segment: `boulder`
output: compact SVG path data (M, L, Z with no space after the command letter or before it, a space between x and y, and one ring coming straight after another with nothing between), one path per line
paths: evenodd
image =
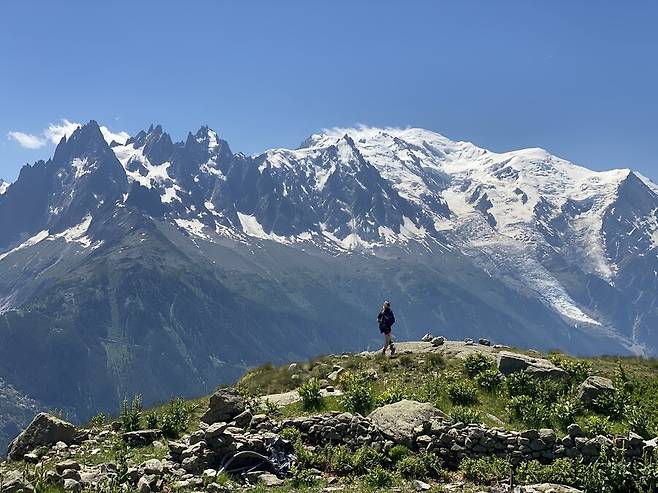
M578 386L578 398L584 403L589 404L596 398L605 393L614 392L615 389L612 381L608 378L597 376L590 376Z
M61 441L67 443L72 443L75 438L77 431L74 425L48 413L38 413L25 430L10 443L8 453L8 458L12 460L20 460L27 453L39 446L46 445L51 445Z
M503 375L507 375L521 371L525 371L530 374L542 377L559 378L567 378L569 373L558 367L548 360L505 351L498 353L498 369Z
M438 336L431 339L431 344L436 347L443 345L445 342L445 338L442 336Z
M376 425L386 437L398 444L404 445L408 447L412 447L414 443L415 433L415 429L423 426L435 418L447 420L448 418L445 414L431 404L404 399L398 402L381 407L372 412L368 417L372 423Z
M488 339L484 338L480 338L478 342L479 342L480 345L489 346L491 346L491 341Z
M210 397L208 409L201 418L201 421L209 424L217 422L229 422L245 411L246 405L243 397L236 391L232 389L220 389Z
M128 444L134 447L139 447L148 445L152 443L156 440L161 437L162 433L160 429L148 429L144 430L140 430L128 432L123 433L122 437Z
M433 338L433 337L430 333L426 333L421 339L422 342L431 342Z
M9 471L2 477L2 493L33 493L35 490L31 483L25 479L20 471Z
M527 485L518 487L519 493L582 493L582 490L577 489L572 487L563 485L548 483L543 483L539 484Z

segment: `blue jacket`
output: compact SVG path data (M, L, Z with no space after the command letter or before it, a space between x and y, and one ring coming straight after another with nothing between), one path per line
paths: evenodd
M380 330L386 330L390 329L395 322L395 317L393 312L390 308L382 310L379 314L377 318L379 323Z

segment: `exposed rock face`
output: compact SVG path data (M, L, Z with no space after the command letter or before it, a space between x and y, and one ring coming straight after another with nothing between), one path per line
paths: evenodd
M35 491L33 486L26 480L24 479L22 474L18 471L11 471L3 478L2 485L2 493L32 493Z
M568 378L567 372L558 367L548 360L505 351L501 351L498 356L498 369L504 375L508 375L515 372L524 371L531 374L543 377L560 378Z
M429 425L430 421L434 419L448 419L446 415L430 404L405 399L398 402L381 407L372 412L368 417L382 432L386 436L395 442L411 447L413 445L415 429Z
M590 376L578 386L578 396L581 401L588 404L601 395L611 392L615 390L613 383L610 379L598 376Z
M52 445L60 441L68 444L72 443L76 435L77 431L74 425L52 415L47 413L39 413L22 433L11 442L8 452L8 458L12 460L19 460L27 453L39 446L44 445Z
M220 389L211 396L209 402L209 407L201 419L204 423L211 424L217 422L229 422L246 410L244 399L235 390L229 389Z

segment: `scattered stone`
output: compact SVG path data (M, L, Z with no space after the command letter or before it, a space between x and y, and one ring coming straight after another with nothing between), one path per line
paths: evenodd
M66 460L55 464L55 469L57 473L61 475L65 470L73 470L80 471L81 467L79 463L73 460Z
M123 439L130 445L134 447L140 447L152 444L155 441L162 436L161 430L157 429L147 429L145 430L141 430L126 432L122 434Z
M250 410L245 410L234 418L233 423L236 426L240 428L244 428L248 427L251 422L253 416Z
M597 376L590 376L578 386L578 397L584 404L590 404L595 399L604 394L614 392L615 389L612 381L608 378Z
M30 482L23 478L23 475L18 471L10 471L5 473L2 479L2 493L34 493L34 487Z
M568 434L571 438L582 437L584 434L580 426L576 423L571 423L573 424L568 425L566 430Z
M421 339L422 342L430 342L433 340L433 336L429 333L426 333Z
M261 484L267 487L273 487L280 486L285 482L279 478L275 475L270 473L263 473L258 476L257 481L258 484Z
M289 372L293 373L297 371L298 369L298 365L297 363L293 363L289 365L288 370Z
M473 345L474 343L473 339L469 338L465 338L464 340L464 344L467 345Z
M418 491L427 491L431 489L431 486L427 483L424 482L420 480L415 480L414 483L415 489Z
M489 346L491 346L491 341L488 339L484 338L480 338L478 342L479 342L480 345Z
M423 426L427 424L433 419L449 419L446 415L431 404L404 399L398 402L381 407L372 412L368 417L382 432L386 436L396 443L412 447L416 436L422 434L415 431L419 426L422 432Z
M431 339L431 345L437 347L443 345L445 342L445 338L442 336L438 336Z
M144 474L149 475L161 476L163 473L163 465L161 461L157 459L150 459L142 464L142 469L143 467Z
M76 435L77 431L74 425L48 413L38 413L25 430L20 434L10 443L8 453L8 458L12 460L20 460L27 453L39 446L46 445L51 445L61 441L65 443L69 443L73 441Z
M338 367L340 368L336 369L330 373L327 377L328 380L334 382L339 381L337 380L341 377L339 376L344 372L344 368Z
M564 370L558 367L548 360L540 358L536 358L506 351L503 351L498 354L498 369L504 375L508 375L515 372L524 371L528 373L542 377L560 378L564 378L568 377L568 373Z
M66 491L76 492L77 493L81 491L81 486L79 482L75 479L69 478L65 478L63 484L63 489Z
M201 421L209 424L222 421L227 422L232 421L235 417L244 412L246 408L244 399L238 392L232 389L220 389L213 394L210 398L208 408L204 415L201 417Z

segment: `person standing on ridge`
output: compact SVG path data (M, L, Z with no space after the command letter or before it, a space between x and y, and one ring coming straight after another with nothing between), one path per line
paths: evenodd
M381 353L385 356L387 348L390 348L391 355L394 355L396 350L393 344L391 336L392 327L395 322L395 317L393 312L390 307L390 302L385 301L382 309L378 315L377 320L378 320L380 332L384 335L384 346Z

